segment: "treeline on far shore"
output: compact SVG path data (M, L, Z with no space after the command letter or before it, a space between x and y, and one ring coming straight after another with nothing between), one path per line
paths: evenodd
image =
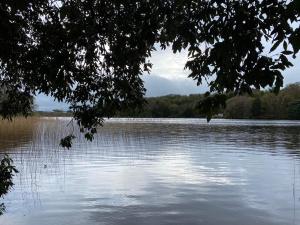
M226 109L221 109L217 116L220 117L234 119L300 119L300 83L296 83L288 86L283 89L277 94L269 90L267 91L254 91L253 95L235 96L231 94L227 95ZM147 98L147 103L143 109L131 111L121 112L117 115L120 117L139 117L162 118L194 118L205 117L198 108L199 102L205 97L202 95L191 95L187 96L173 95L168 95L166 96Z
M54 109L53 111L35 111L33 112L33 116L44 117L70 117L72 116L72 112L68 111L66 111L58 109Z
M224 112L224 118L245 119L287 119L296 120L300 119L300 83L296 83L288 86L283 89L277 94L271 91L256 91L253 96L236 96L228 99L226 105Z
M232 119L293 119L297 120L300 119L300 83L296 83L288 86L283 89L277 94L276 94L271 91L254 91L253 95L235 96L229 93L227 96L226 108L220 110L217 117ZM171 95L156 97L146 98L146 104L142 109L130 110L120 112L115 116L119 117L162 118L202 118L206 116L199 111L199 102L204 98L204 94L193 94L188 96L176 95ZM54 110L51 112L35 112L35 116L72 116L72 112L66 112L59 110Z

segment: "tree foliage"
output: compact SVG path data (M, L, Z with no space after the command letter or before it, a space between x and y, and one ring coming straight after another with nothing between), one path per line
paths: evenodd
M204 117L204 114L200 112L198 107L199 101L205 97L199 94L195 95L184 96L176 95L169 95L165 96L157 97L146 98L146 102L145 106L141 109L135 110L130 110L118 112L117 115L119 117L131 117L154 118L191 118Z
M290 119L300 120L300 98L299 100L291 102L289 105L288 110L288 115Z
M253 104L254 102L252 98L248 96L237 96L228 100L226 106L224 113L225 118L238 119L250 119L252 115L251 113Z
M13 163L12 159L5 155L3 159L0 162L0 198L4 196L10 189L13 185L14 185L12 180L14 175L17 173L18 173L18 171L13 164ZM2 202L0 205L0 215L2 215L5 210L5 206Z
M253 118L259 118L261 116L262 112L262 106L261 99L259 97L255 97L255 99L253 100L251 112Z
M240 119L299 119L300 111L299 105L300 97L300 87L299 83L288 85L288 86L281 90L278 94L274 94L272 90L268 91L258 91L254 92L250 97L249 95L243 96L236 96L227 100L227 104L224 113L225 118Z
M6 89L10 104L6 104L0 112L2 116L8 117L17 113L27 114L30 103L30 97L40 93L53 96L59 101L67 102L77 122L87 137L91 137L96 126L103 122L102 117L110 117L122 109L141 107L144 102L143 97L145 90L140 76L145 72L150 72L152 63L148 60L157 45L162 49L170 46L174 53L187 50L190 55L185 67L190 71L190 77L200 85L204 80L209 80L210 92L215 92L202 104L209 117L225 101L222 95L225 91L237 94L251 91L253 87L257 88L274 87L277 92L283 83L282 71L291 66L287 55L296 55L300 48L299 1L277 0L239 0L235 1L223 0L150 0L131 1L117 0L80 0L6 0L0 2L0 82ZM272 43L271 49L267 49L262 45L266 41ZM10 107L21 103L21 107ZM274 54L280 47L284 49Z
M12 179L15 173L18 173L17 169L13 166L13 160L6 155L5 156L0 162L0 197L1 197L7 193L13 184Z

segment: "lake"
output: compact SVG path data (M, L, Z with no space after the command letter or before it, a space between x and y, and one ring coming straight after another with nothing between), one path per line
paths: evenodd
M7 153L13 158L16 166L20 173L14 178L15 186L1 201L6 205L6 211L0 218L0 225L91 225L98 224L155 225L159 224L248 225L290 225L300 224L300 122L292 121L219 120L214 120L208 124L204 119L113 119L108 121L99 129L94 141L89 142L79 135L72 148L68 150L59 147L59 139L73 131L78 132L76 128L69 124L70 118L32 118L10 124L0 121L0 155Z

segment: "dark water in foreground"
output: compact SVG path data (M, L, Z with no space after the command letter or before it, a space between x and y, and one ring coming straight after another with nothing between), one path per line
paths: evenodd
M72 127L65 127L69 120L44 118L9 127L0 125L0 154L8 152L21 172L15 179L16 184L14 188L4 199L6 213L0 217L0 225L76 225L113 224L143 225L170 224L191 225L195 224L212 225L218 224L243 225L300 224L300 122L216 120L209 124L202 120L175 119L167 120L117 120L108 122L100 131L93 143L89 143L79 138L72 149L65 150L58 147L59 139Z

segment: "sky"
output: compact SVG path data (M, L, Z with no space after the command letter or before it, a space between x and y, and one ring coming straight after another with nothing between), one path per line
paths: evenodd
M184 69L185 62L187 61L187 53L183 52L175 54L174 55L171 49L167 49L163 51L160 50L153 52L152 56L150 60L153 64L152 70L150 74L144 74L142 78L144 81L145 88L147 88L146 97L152 97L173 94L189 95L190 94L203 93L208 90L207 84L202 84L201 86L197 86L195 81L188 77L189 71ZM55 102L52 98L44 95L37 95L36 100L37 110L44 111L50 111L54 109L58 109L65 110L69 107L67 104ZM299 54L296 60L292 60L294 67L287 69L284 73L284 84L285 86L291 83L300 82L300 67Z

